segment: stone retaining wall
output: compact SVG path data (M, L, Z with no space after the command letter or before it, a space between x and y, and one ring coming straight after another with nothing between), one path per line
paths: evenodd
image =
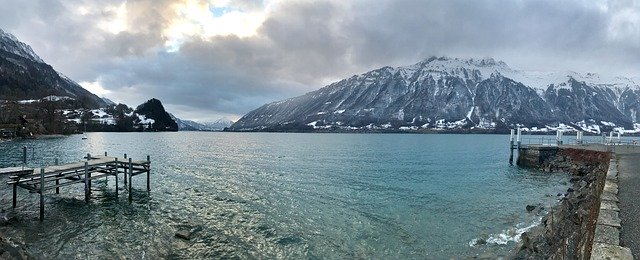
M617 162L615 158L610 160L603 190L600 196L600 203L599 210L591 254L591 259L595 260L614 259L633 259L633 256L629 248L620 247L620 236L621 222L619 216L620 210L618 206L618 175Z

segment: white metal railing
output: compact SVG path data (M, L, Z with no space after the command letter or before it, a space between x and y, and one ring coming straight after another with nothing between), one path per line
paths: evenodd
M619 132L615 137L612 131L608 136L589 136L585 138L582 131L577 131L575 137L568 138L564 137L564 131L557 131L555 136L522 136L521 129L516 130L512 129L510 139L511 144L515 146L519 144L522 145L533 145L556 146L559 144L591 144L614 145L639 145L639 139L623 138Z

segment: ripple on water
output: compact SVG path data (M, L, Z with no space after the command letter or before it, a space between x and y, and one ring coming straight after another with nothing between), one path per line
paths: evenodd
M145 178L134 177L131 203L120 176L120 188L116 197L114 178L94 182L90 203L85 203L82 185L64 187L60 195L46 194L46 219L41 224L38 220L38 196L21 190L18 195L17 221L10 226L0 227L0 232L23 239L36 254L59 259L87 258L98 259L126 258L139 259L177 258L184 259L249 258L267 259L350 258L433 259L478 255L488 252L495 256L505 255L520 229L534 222L539 216L524 211L527 204L550 206L556 199L545 195L566 191L566 176L529 172L507 165L506 136L482 135L397 135L222 133L179 132L175 133L88 133L88 140L81 140L77 135L58 139L13 141L0 144L0 167L10 166L20 159L20 146L34 147L29 165L50 164L57 157L61 163L76 161L87 153L127 154L134 159L150 155L152 160L151 192L146 191ZM0 208L5 211L11 210L10 189L6 186L0 192ZM193 233L189 241L174 237L177 230L188 230ZM468 243L484 238L485 244ZM506 245L499 243L504 233Z

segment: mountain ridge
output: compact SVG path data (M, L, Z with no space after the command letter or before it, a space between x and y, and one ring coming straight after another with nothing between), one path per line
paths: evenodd
M33 50L30 46L18 40L14 35L0 30L0 99L10 100L39 99L48 96L52 96L68 97L76 100L80 105L92 108L103 107L107 105L105 101L83 88L74 81L65 76L43 61Z
M606 77L591 73L563 72L542 73L512 69L506 63L489 58L477 59L465 59L441 57L432 57L409 66L391 67L387 66L341 80L300 96L266 104L248 113L230 127L231 131L289 130L293 131L324 130L362 130L389 129L393 130L414 129L506 129L518 126L543 129L563 125L589 125L593 128L610 127L612 122L618 128L634 129L638 118L640 88L631 77Z

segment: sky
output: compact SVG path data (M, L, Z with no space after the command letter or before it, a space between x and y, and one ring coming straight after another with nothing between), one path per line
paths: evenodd
M320 88L338 80L385 66L400 66L413 64L432 56L467 58L492 58L503 61L513 68L540 71L576 71L635 77L640 74L640 1L635 0L391 0L132 0L0 0L0 28L15 35L34 49L37 54L56 69L96 94L134 107L151 98L159 98L168 110L180 118L207 122L223 117L236 119L263 104L300 95Z

